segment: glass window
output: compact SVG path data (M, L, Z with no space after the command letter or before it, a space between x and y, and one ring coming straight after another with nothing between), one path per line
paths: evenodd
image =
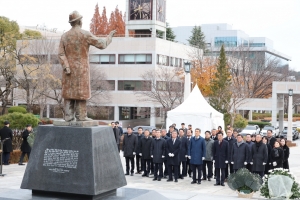
M123 54L119 55L119 64L152 64L152 55L150 54Z
M90 63L97 64L115 64L115 55L111 55L109 54L105 55L95 54L91 54L89 57Z
M220 46L225 45L227 47L236 47L237 45L237 37L215 37L215 46L218 47L222 47Z
M164 55L157 55L158 60L157 64L164 65L165 66L169 66L169 57Z
M150 91L151 89L151 81L133 81L121 80L123 81L118 81L118 90L123 91L123 90L134 91Z

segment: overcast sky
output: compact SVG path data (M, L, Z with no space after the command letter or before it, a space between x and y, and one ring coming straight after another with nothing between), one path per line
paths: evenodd
M300 0L167 0L167 21L172 26L191 26L209 23L227 23L232 25L234 29L242 30L252 37L266 37L274 41L274 49L292 57L290 67L300 72ZM25 0L0 0L0 15L17 21L19 25L34 26L38 24L44 24L49 28L58 28L59 31L67 30L71 27L68 23L68 16L71 11L78 10L83 16L83 28L89 31L89 25L94 12L95 5L98 3L101 11L103 6L106 6L108 17L111 11L118 5L119 9L125 12L125 6L126 0Z

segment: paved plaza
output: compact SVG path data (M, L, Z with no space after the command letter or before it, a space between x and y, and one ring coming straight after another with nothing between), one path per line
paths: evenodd
M214 186L215 181L213 178L211 182L203 181L201 185L196 184L192 185L190 183L192 178L186 177L182 180L180 178L178 183L172 182L173 183L166 182L166 178L161 181L152 181L152 177L146 178L136 174L133 176L126 176L127 182L127 186L124 187L117 190L117 194L102 199L111 200L139 200L137 199L146 200L150 199L153 200L192 200L203 199L207 200L224 199L237 199L237 193L231 190L225 183L226 187L218 186ZM3 173L7 175L0 178L0 200L11 200L16 199L21 200L32 200L30 199L39 200L49 200L68 199L66 198L50 198L31 196L31 190L26 190L20 189L21 183L26 166L20 166L16 164L3 167ZM298 181L300 180L300 140L294 141L299 146L291 148L291 152L289 160L291 172L295 175ZM258 193L254 194L254 199L261 199ZM125 167L125 159L121 156L123 167Z

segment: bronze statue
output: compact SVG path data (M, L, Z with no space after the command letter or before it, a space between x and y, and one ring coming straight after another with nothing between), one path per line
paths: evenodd
M87 31L81 29L82 25L82 17L76 10L69 15L69 23L71 24L72 28L67 32L62 35L59 48L59 58L64 72L62 78L62 96L64 99L64 106L65 114L64 118L66 122L75 121L90 121L93 119L87 118L87 111L86 107L87 101L91 96L90 78L89 57L89 49L90 45L94 46L100 49L105 49L111 42L114 35L116 31L111 31L106 40L98 38L91 33Z

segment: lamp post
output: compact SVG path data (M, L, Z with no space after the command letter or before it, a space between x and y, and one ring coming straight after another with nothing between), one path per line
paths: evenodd
M189 95L191 91L191 77L190 73L191 69L191 63L189 61L185 61L187 62L184 62L185 79L184 90L184 100L186 100Z
M293 94L293 89L289 89L288 93L289 97L289 101L288 114L288 125L287 140L291 141L292 143L292 110Z

